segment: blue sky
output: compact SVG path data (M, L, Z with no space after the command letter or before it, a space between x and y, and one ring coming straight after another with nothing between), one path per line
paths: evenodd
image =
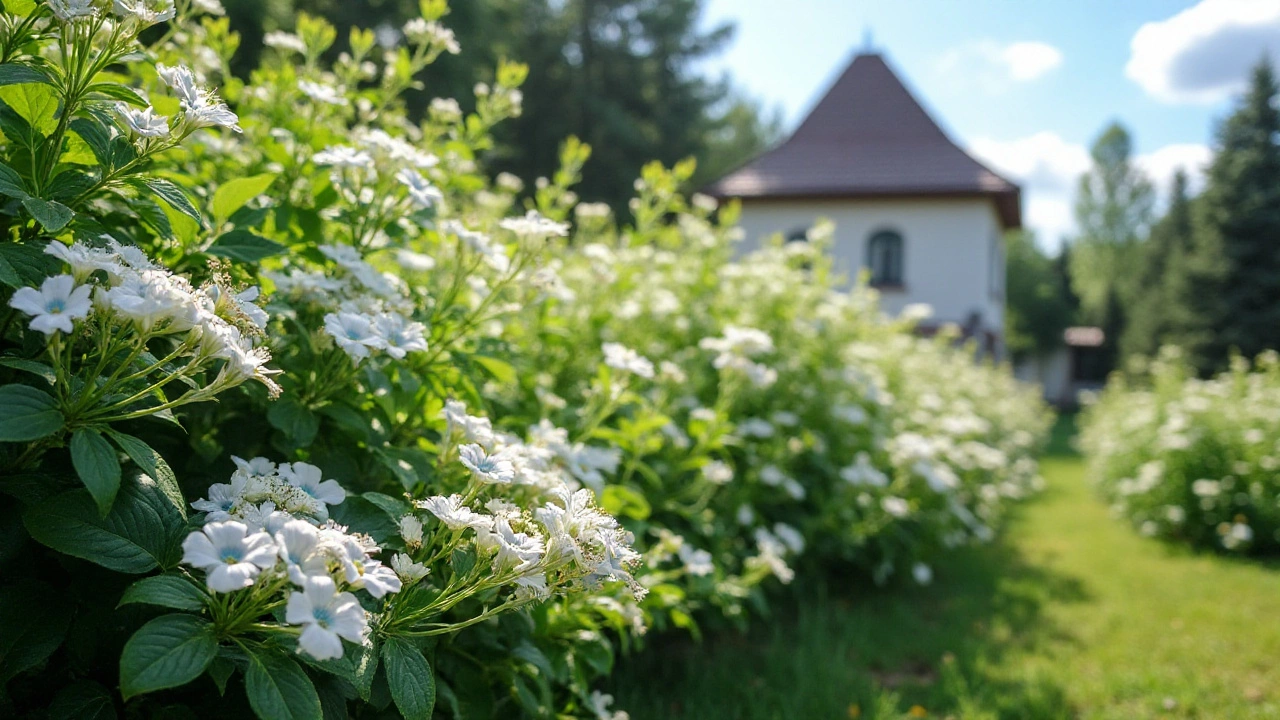
M735 22L738 34L726 52L707 64L709 72L729 72L749 94L783 111L790 130L862 46L868 29L874 44L954 139L987 162L1025 185L1024 212L1045 246L1052 248L1073 230L1070 209L1075 178L1088 167L1087 146L1105 124L1117 118L1133 132L1140 163L1162 187L1178 165L1197 171L1209 157L1214 122L1227 113L1248 67L1266 51L1280 59L1280 0L895 0L708 0L705 23Z

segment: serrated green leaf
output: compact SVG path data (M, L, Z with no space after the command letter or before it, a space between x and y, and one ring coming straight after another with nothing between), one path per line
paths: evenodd
M0 442L28 442L48 436L60 430L64 424L64 417L57 408L55 399L44 391L25 385L12 384L0 386L0 406L4 411L0 415Z
M180 542L186 523L155 481L145 475L137 474L122 482L114 504L106 517L100 516L94 499L84 490L75 490L50 497L29 508L23 515L24 525L33 538L54 550L90 561L117 572L136 574L149 572L158 566L173 567L181 555Z
M206 597L202 590L184 577L177 575L161 575L142 579L127 588L116 607L128 604L146 604L182 610L199 610L204 608Z
M285 656L270 652L252 652L249 657L250 661L245 680L246 692L251 707L261 720L322 720L322 710L319 697L311 680L295 661Z
M206 251L209 254L224 257L243 262L255 263L265 258L285 253L288 249L279 243L260 236L246 230L238 229L226 233L217 238Z
M291 442L300 447L310 445L319 430L319 418L309 409L297 401L290 398L285 398L271 405L267 415L270 424L283 432Z
M0 86L30 83L52 84L51 79L43 72L31 66L12 63L0 64Z
M43 228L51 233L57 233L66 227L74 217L75 213L68 207L56 201L40 199L33 196L29 196L22 200L22 205Z
M139 183L156 196L163 200L171 207L198 222L201 220L201 215L182 189L174 183L160 178L140 178Z
M70 445L72 463L78 475L96 502L100 514L105 516L110 510L121 484L121 469L116 451L98 431L82 427L72 434Z
M276 174L262 174L254 176L234 179L220 186L214 194L212 201L212 212L220 225L251 200L263 194L272 184L276 178Z
M7 165L0 164L0 194L9 197L16 198L20 200L25 199L28 195L24 181L18 173Z
M33 129L44 136L48 136L57 127L58 117L59 96L57 90L47 84L33 83L0 86L0 99L7 105Z
M144 693L184 685L200 676L217 654L217 646L211 622L190 614L169 614L152 620L140 628L125 644L120 661L120 691L125 700Z
M150 105L133 89L117 83L95 83L87 88L88 93L102 96L112 99L122 101L135 107L144 108Z
M107 433L112 439L141 470L154 480L179 514L185 519L187 514L185 500L174 472L160 454L140 439L108 428Z
M392 697L398 709L406 720L430 720L435 704L435 684L433 672L422 652L404 640L392 637L384 642L381 655Z
M51 386L56 382L56 371L49 365L32 360L20 358L0 358L0 366L8 367L26 372L37 376L43 379ZM2 258L0 258L0 264L5 264Z

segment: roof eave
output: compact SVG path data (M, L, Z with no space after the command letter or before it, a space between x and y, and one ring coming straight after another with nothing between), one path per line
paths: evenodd
M717 187L717 183L701 190L706 194L721 200L736 199L746 202L755 201L838 200L846 199L855 200L929 198L990 198L993 202L1003 230L1018 229L1022 227L1020 189L1016 186L1001 190L971 190L908 188L897 190L883 190L865 191L842 189L833 190L815 189L802 189L751 194L738 194L725 192Z

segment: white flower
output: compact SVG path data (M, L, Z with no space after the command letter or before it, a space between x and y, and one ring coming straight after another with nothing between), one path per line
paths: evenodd
M479 444L469 444L459 447L459 461L472 472L473 476L485 483L508 484L515 480L515 469L511 461L497 454L489 455Z
M443 193L415 170L404 168L397 175L397 180L408 189L411 199L422 208L431 208L443 201Z
M734 474L732 467L724 462L712 460L702 467L702 475L707 481L717 485L723 485L732 481Z
M349 146L331 146L313 156L312 161L318 165L328 165L343 168L359 168L364 169L373 167L373 158L368 153Z
M624 711L612 711L608 708L614 701L614 697L596 690L591 693L589 700L589 708L594 715L596 720L630 720L628 714Z
M514 531L506 518L496 518L493 530L480 529L478 533L477 544L486 549L496 548L497 552L493 560L494 568L500 571L511 570L521 573L527 571L540 560L544 551L542 540L536 536L527 533Z
M238 123L238 118L213 91L199 86L192 71L184 66L169 67L159 63L156 68L160 77L178 96L185 114L184 121L194 128L217 126L226 127L238 133L242 131Z
M784 472L775 465L769 464L760 469L760 479L764 484L775 487L783 484L788 478Z
M348 106L349 102L340 89L329 85L301 79L298 83L299 90L314 101L337 106Z
M307 579L312 576L323 575L326 571L326 560L320 551L321 545L321 533L314 525L301 520L289 520L274 535L279 557L284 561L291 581L300 586L305 587Z
M193 0L192 5L195 10L209 14L218 16L222 16L226 14L226 10L219 0Z
M175 15L174 0L114 0L113 8L116 15L125 18L135 18L142 26L147 26L172 19Z
M377 333L387 354L396 359L402 359L410 352L419 352L426 351L428 347L424 336L425 326L421 323L408 320L399 314L391 313L385 313L376 317L374 322Z
M33 317L29 327L46 335L52 335L57 332L70 333L74 330L74 321L88 316L92 308L90 297L92 289L89 285L76 286L74 277L70 275L60 275L46 278L39 289L25 287L17 290L9 301L10 306Z
M429 573L429 569L423 564L414 562L409 556L403 553L398 553L392 557L390 564L392 568L402 580L405 583L412 583L422 579Z
M604 353L604 361L607 366L633 373L643 378L650 379L654 377L655 372L653 363L633 350L618 343L603 343L602 349Z
M377 332L370 317L363 314L344 312L340 313L330 313L325 316L325 331L334 338L340 348L355 362L370 356L370 348L381 348L385 346L385 341Z
M921 585L929 585L933 578L933 570L926 564L917 562L913 567L911 571L916 582Z
M306 54L307 49L305 44L299 36L291 33L280 31L272 31L264 35L262 42L266 46L282 50L294 51L300 54Z
M803 552L806 543L803 535L800 531L793 527L784 523L776 523L773 528L773 534L794 554L799 554Z
M192 328L200 318L201 310L186 280L161 270L147 270L127 277L117 286L105 291L100 290L95 299L123 319L132 321L145 331L150 331L167 322L166 331L179 332Z
M401 267L408 271L415 272L426 272L435 268L436 262L431 256L405 249L397 251L396 258Z
M121 102L116 104L116 111L129 129L134 133L142 137L155 138L167 136L170 132L168 117L156 115L153 108L149 106L143 110L139 110L125 103Z
M316 466L300 462L290 464L286 463L281 464L278 471L281 478L291 485L300 489L310 496L328 505L335 505L340 504L345 500L346 492L336 480L322 480L322 470Z
M682 544L678 549L677 553L687 573L694 576L705 576L714 573L714 566L711 553L705 550L695 549L686 544Z
M270 536L264 532L249 534L247 526L235 521L207 524L200 530L191 533L182 544L184 552L182 562L205 571L207 585L212 592L230 592L251 586L261 571L273 567L276 562L276 549Z
M398 524L400 534L407 546L412 547L420 546L423 541L423 524L415 515L405 515L400 520Z
M897 518L906 517L910 512L910 507L907 501L901 498L893 496L882 498L881 503L882 508L889 514Z
M95 0L47 0L52 11L60 20L68 21L96 15Z
M110 278L119 279L127 270L116 253L109 249L92 247L78 241L69 246L59 241L53 240L46 246L44 252L61 260L71 267L72 273L78 282L82 282L97 270L103 270Z
M564 237L568 236L569 224L556 222L544 217L535 210L529 210L523 218L507 218L500 221L499 226L523 238L530 239L540 239L550 237Z
M482 529L492 528L493 521L492 517L475 512L463 504L463 499L461 495L455 494L447 497L441 496L434 496L422 501L416 502L417 507L424 509L436 516L439 520L452 529L459 530L467 528Z
M343 656L342 638L357 644L362 642L367 625L364 612L355 596L348 592L338 593L333 579L326 577L314 577L308 579L303 592L292 592L289 598L286 610L286 622L295 625L306 625L298 640L299 648L317 660L337 659Z

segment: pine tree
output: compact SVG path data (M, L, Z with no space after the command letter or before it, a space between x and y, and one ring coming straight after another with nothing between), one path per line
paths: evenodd
M1122 356L1137 354L1153 356L1162 344L1168 341L1171 330L1170 308L1175 296L1172 268L1185 266L1185 255L1192 251L1194 244L1191 200L1188 195L1188 179L1185 171L1179 170L1174 177L1168 209L1163 217L1154 225L1148 238L1141 246L1137 292L1120 343Z
M1202 280L1212 281L1216 272L1221 280L1190 292L1216 292L1222 303L1216 338L1205 346L1205 361L1219 366L1233 349L1250 357L1265 349L1280 347L1280 111L1276 104L1279 91L1271 63L1265 58L1253 71L1250 88L1232 115L1218 129L1215 157L1209 168L1207 186L1201 200L1201 230L1204 234L1199 249ZM1223 268L1215 270L1212 254L1220 251Z

